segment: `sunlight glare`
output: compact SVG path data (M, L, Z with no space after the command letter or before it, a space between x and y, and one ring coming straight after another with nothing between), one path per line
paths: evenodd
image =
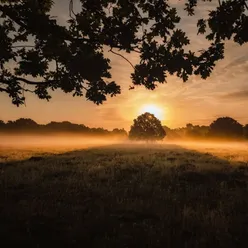
M142 106L139 112L139 114L144 114L142 113L148 112L152 114L157 118L161 120L165 119L164 118L164 110L160 107L156 105L152 104L149 104Z

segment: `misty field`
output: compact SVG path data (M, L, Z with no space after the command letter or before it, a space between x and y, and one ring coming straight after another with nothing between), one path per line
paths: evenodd
M174 144L108 144L106 142L99 145L68 147L22 147L0 146L0 236L3 247L23 246L28 247L170 247L247 247L248 237L248 148L247 144Z

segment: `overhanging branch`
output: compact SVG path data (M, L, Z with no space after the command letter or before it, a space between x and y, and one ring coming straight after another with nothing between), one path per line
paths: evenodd
M134 66L127 58L120 54L113 51L112 48L108 51L116 55L121 57L129 63L133 68L135 71L135 67Z
M33 48L36 46L30 45L15 45L17 46L12 46L13 49L18 48Z
M73 0L70 0L69 7L69 15L72 19L73 18L72 15L72 13L75 17L76 15L74 11L74 4Z
M32 81L22 78L18 77L14 77L14 78L16 81L20 81L30 85L36 85L34 86L41 85L48 85L48 84L56 82L55 80L50 80L43 82L45 81L41 82L38 82Z
M0 87L0 92L4 92L8 93L7 89L3 88Z
M248 6L245 0L244 3L244 4L247 10L248 10Z

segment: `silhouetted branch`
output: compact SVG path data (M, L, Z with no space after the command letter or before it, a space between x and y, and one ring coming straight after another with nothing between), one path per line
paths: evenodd
M49 80L45 82L44 81L42 82L38 82L32 81L22 78L18 77L14 77L15 80L23 82L30 85L47 85L51 83L53 83L56 81L54 80Z
M25 29L29 28L27 26L27 25L20 20L18 20L17 16L13 15L14 14L5 7L7 6L1 6L0 4L0 11L2 12L17 24L21 27L23 27Z
M108 11L110 15L110 9L114 7L113 6L110 2L109 8L108 6Z
M4 92L8 93L7 89L5 89L0 87L0 92Z
M70 0L69 7L69 15L72 19L73 18L72 15L72 13L75 17L76 15L73 9L74 7L73 8L74 4L73 0Z
M35 91L24 88L23 90L26 92L35 93Z
M35 48L35 46L33 45L15 45L17 46L12 46L12 48L25 48L23 47L31 48Z
M247 10L248 10L248 6L245 0L244 3L244 4Z
M108 51L116 55L121 57L129 63L133 68L135 71L135 67L134 66L127 58L120 54L113 51L112 48Z
M26 83L24 83L22 89L23 102L25 107L26 107L26 104L24 91Z

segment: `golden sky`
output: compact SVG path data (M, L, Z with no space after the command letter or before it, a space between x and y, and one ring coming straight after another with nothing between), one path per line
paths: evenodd
M98 106L82 98L74 98L70 95L60 92L52 92L53 99L48 102L41 100L30 94L26 94L26 106L17 107L13 105L7 95L1 93L0 102L0 119L5 120L12 120L22 117L34 119L37 123L47 123L51 121L62 121L66 120L71 122L84 124L93 127L102 127L110 129L117 127L129 130L132 120L144 110L144 106L151 105L156 106L160 109L162 118L161 119L162 123L170 127L176 127L185 126L186 123L201 124L209 124L216 118L222 116L231 116L244 124L248 123L248 113L247 109L248 99L248 45L240 46L231 42L227 42L226 48L225 59L218 63L213 74L207 80L203 80L195 76L191 77L189 81L184 83L179 79L172 76L168 77L167 84L161 85L154 91L145 90L142 86L130 91L129 86L131 83L130 75L132 68L128 63L121 58L111 54L107 54L112 60L112 70L113 78L122 88L122 94L114 98L110 98L102 105ZM187 17L185 12L179 11L183 17L183 23L181 26L190 36L192 40L191 47L194 50L199 50L208 46L203 36L196 36L196 18L204 16L207 12L215 4L211 3L206 3L198 9L195 18ZM58 16L62 24L68 17L68 0L55 0L56 4L53 10L53 15ZM136 54L131 54L127 57L135 64L137 60ZM181 9L183 1L171 0L175 5Z

